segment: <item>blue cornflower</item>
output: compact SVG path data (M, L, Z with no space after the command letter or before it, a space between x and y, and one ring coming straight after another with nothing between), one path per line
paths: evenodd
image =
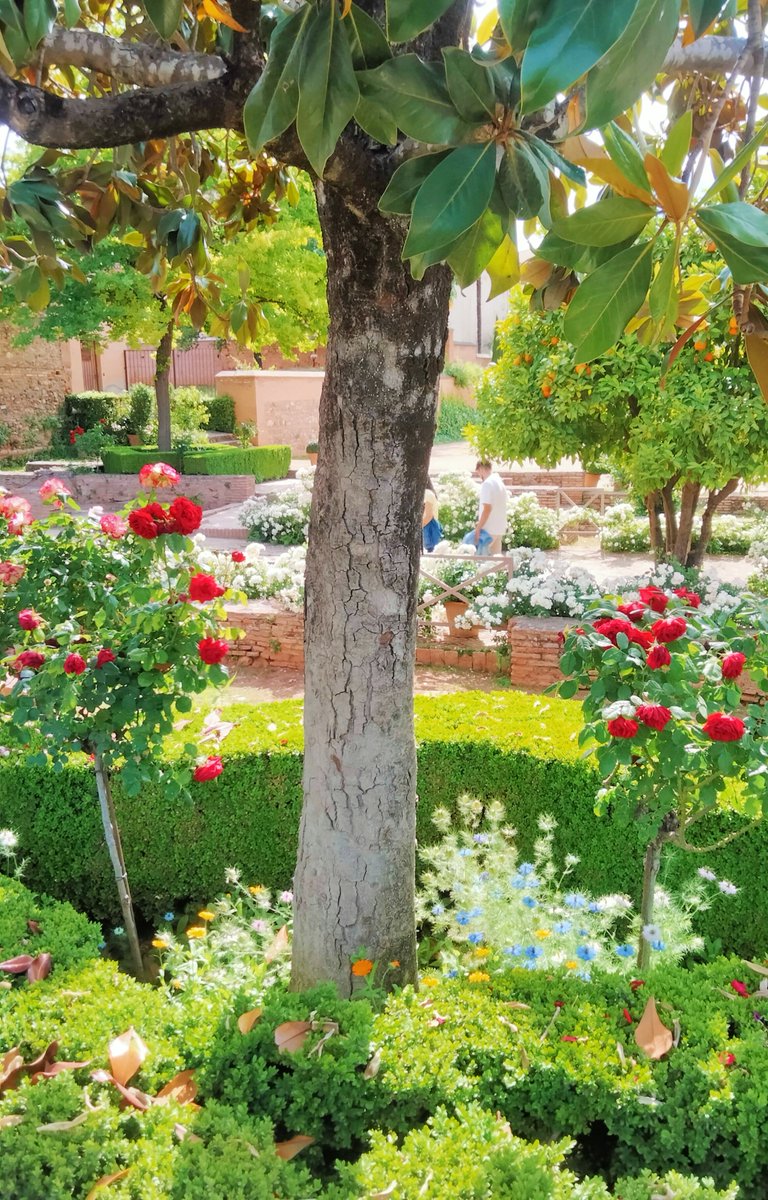
M635 949L632 945L626 944L616 946L615 951L618 956L625 958L633 957L635 953Z
M595 901L591 901L588 906L588 911L593 913L597 913L602 911L602 907L600 903Z
M580 909L584 907L586 903L586 899L581 893L573 892L565 895L564 902L568 907L575 909Z
M587 962L592 961L597 957L597 951L588 945L578 946L576 953L577 957L582 960Z
M576 976L582 980L588 983L591 979L591 973L587 970L580 970L576 972Z
M470 910L468 915L472 920L482 915L483 910L479 907L475 907Z
M163 919L168 922L172 921L175 915L173 911L169 911L164 914Z
M489 871L482 871L478 877L480 881L485 882L489 879Z
M522 964L523 969L532 970L536 970L536 965L535 960L530 960L526 959Z
M464 848L458 851L460 857L471 857L473 852L471 848Z
M432 914L437 916L443 914L445 910L443 905L437 902L432 908Z
M508 956L517 956L521 955L522 951L522 946L519 944L512 945L514 946L504 948L503 953Z
M529 896L524 896L522 900L523 905L527 908L532 909L537 907L537 901L533 897Z
M520 875L527 876L533 874L535 870L534 864L529 862L525 862L520 864L518 868L518 872Z
M458 977L459 971L455 968L449 970L446 974L448 978L454 978Z
M517 890L522 890L527 888L528 884L526 879L519 875L512 877L511 881L511 885Z
M524 952L525 957L530 960L535 960L543 956L544 950L539 946L532 945L525 947Z
M652 950L657 951L663 951L666 947L665 942L660 939L652 940L650 944Z
M113 928L113 934L116 936L122 936L126 933L122 926L118 926Z
M470 920L470 914L466 911L463 910L456 914L456 921L460 926L464 926L468 924Z
M478 945L482 943L484 939L484 934L480 932L473 932L468 935L468 941L474 945Z
M473 835L473 841L477 844L487 844L490 839L488 834L482 833L477 833Z
M562 934L568 933L572 927L572 923L566 920L554 924L553 929L555 933Z

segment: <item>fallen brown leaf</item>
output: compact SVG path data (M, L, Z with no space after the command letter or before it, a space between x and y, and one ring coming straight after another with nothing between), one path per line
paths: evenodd
M93 1200L98 1191L123 1178L128 1174L131 1168L127 1168L112 1174L102 1176L92 1187L86 1197L86 1200Z
M139 1069L146 1058L148 1053L148 1048L132 1026L126 1032L113 1040L108 1047L108 1053L112 1075L117 1083L123 1085L127 1083Z
M663 1057L672 1048L674 1040L672 1031L663 1024L658 1014L654 998L650 997L646 1005L643 1015L635 1029L635 1039L638 1046L653 1060L657 1060Z
M273 941L264 953L264 958L265 962L270 963L282 955L288 950L289 942L287 926L283 925L276 935Z
M305 1021L289 1021L281 1024L275 1029L274 1038L279 1053L293 1053L301 1049L305 1042L309 1033L312 1029L312 1023Z
M189 1104L195 1099L198 1089L194 1077L194 1069L188 1069L179 1073L160 1090L155 1099L157 1103L163 1103L172 1100L181 1105Z
M379 1071L381 1063L381 1052L378 1048L373 1054L366 1066L363 1073L364 1079L369 1080L375 1078Z
M292 1139L275 1144L275 1151L278 1156L285 1161L289 1161L310 1145L315 1142L315 1138L305 1135L295 1135Z
M239 1031L244 1035L250 1032L261 1016L263 1011L261 1008L256 1008L242 1014L238 1017L237 1024Z
M38 982L47 978L52 969L52 959L51 954L47 952L43 952L34 958L27 971L27 978L29 982Z
M76 1117L70 1120L59 1121L41 1125L37 1127L37 1132L66 1132L79 1126L85 1122L91 1114L87 1111L80 1114Z

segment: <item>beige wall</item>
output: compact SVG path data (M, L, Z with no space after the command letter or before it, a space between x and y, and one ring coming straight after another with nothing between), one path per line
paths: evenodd
M324 375L323 371L292 370L288 371L261 371L219 372L216 377L217 393L231 395L235 402L235 415L238 422L256 424L258 443L262 445L288 444L294 454L303 455L308 442L317 440L319 425L319 403Z
M49 434L39 432L38 422L57 413L65 394L73 389L73 357L79 368L79 342L51 343L37 340L27 347L15 349L12 345L14 331L9 325L0 326L0 423L10 430L0 449L10 451L42 446L48 443Z
M112 342L105 345L100 355L100 365L101 387L104 391L124 392L126 388L126 381L125 358L124 352L127 347L125 342Z

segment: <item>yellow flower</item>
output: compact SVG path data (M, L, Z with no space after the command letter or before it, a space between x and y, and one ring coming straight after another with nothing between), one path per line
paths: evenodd
M489 956L490 952L489 948L485 947L478 947L475 951L475 956L479 958L484 958Z
M248 887L248 891L255 896L263 893L266 889L261 885L252 885Z
M475 983L486 982L490 980L490 976L488 973L481 971L473 971L468 976L468 981L471 983Z
M215 918L216 914L209 910L204 909L198 913L198 917L206 921L211 921Z
M539 929L535 931L535 936L541 939L544 939L551 936L551 931L547 929Z
M569 960L565 962L565 967L570 970L578 968L579 963L575 960Z
M167 949L169 945L168 940L163 938L155 938L152 942L152 947L159 949Z
M182 983L179 979L175 979L171 981L173 988L178 990L182 988Z
M194 926L187 929L187 934L188 938L201 938L205 936L206 932L205 927L196 927Z
M422 986L430 988L437 986L439 984L439 980L435 977L430 976L426 976L421 979Z

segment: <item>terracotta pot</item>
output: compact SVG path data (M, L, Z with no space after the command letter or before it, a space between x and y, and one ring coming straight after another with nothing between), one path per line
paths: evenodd
M588 488L593 488L598 486L600 481L601 475L597 473L584 472L584 486Z
M448 625L451 636L455 638L473 638L475 633L473 628L466 629L456 626L455 622L457 617L464 616L469 606L467 602L455 600L445 600L444 605Z
M141 440L139 435L134 433L130 433L127 435L128 445L133 446L137 446L141 445Z
M307 455L311 466L317 466L318 456L318 452L308 452Z

